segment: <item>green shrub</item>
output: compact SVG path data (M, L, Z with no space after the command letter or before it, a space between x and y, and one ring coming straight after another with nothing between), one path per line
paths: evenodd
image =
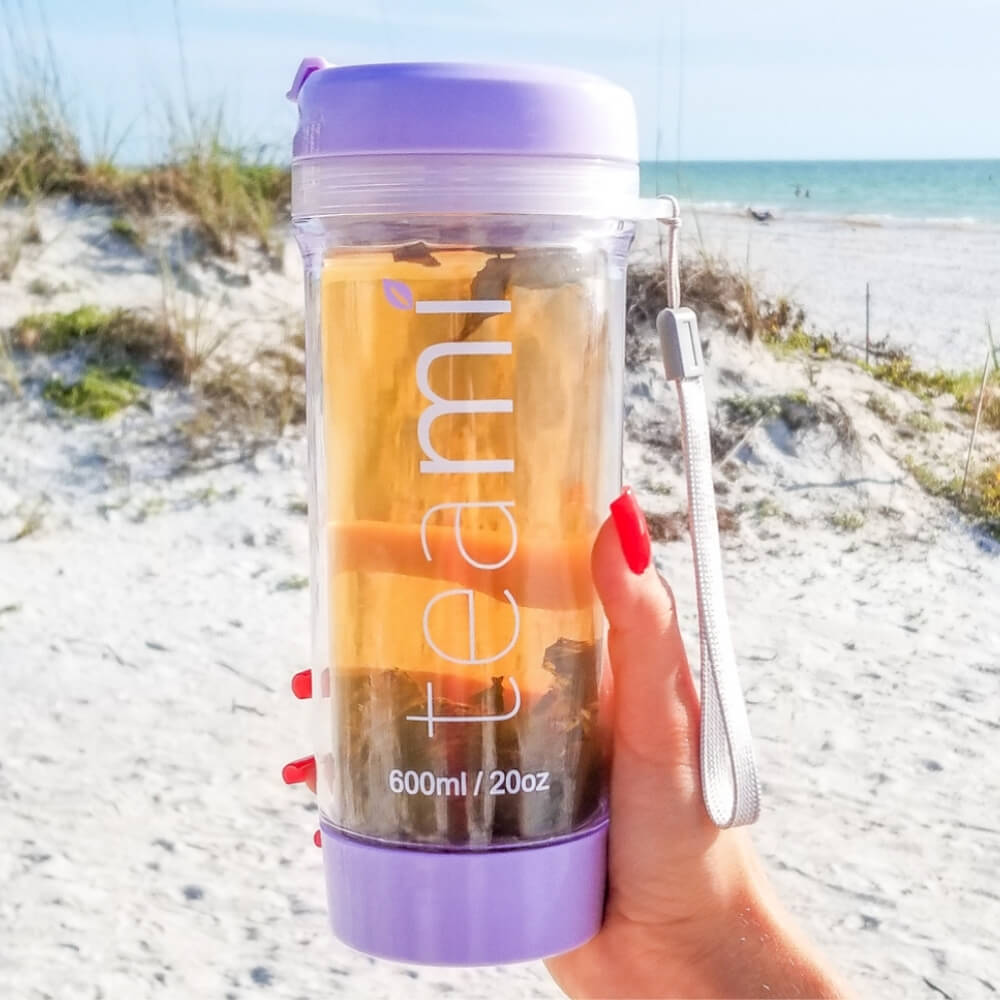
M135 380L135 372L129 368L104 369L99 367L89 367L79 380L66 385L57 377L48 381L43 390L43 397L77 416L100 420L108 418L136 401L142 392Z

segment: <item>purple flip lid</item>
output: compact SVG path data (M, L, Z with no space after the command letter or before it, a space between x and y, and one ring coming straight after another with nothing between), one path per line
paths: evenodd
M635 163L638 159L637 125L634 104L628 91L597 76L565 69L449 63L390 63L333 67L317 57L302 61L287 97L298 102L300 119L293 146L293 158L376 154L489 154L586 158Z

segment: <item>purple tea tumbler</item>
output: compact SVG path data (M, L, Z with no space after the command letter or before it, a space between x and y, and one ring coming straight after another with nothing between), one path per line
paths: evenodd
M430 63L335 66L306 58L288 95L299 109L292 170L292 214L305 265L313 672L318 803L331 924L339 939L368 954L409 962L468 965L526 961L571 950L599 931L604 907L607 839L607 757L599 694L606 624L590 580L589 549L621 480L626 256L638 207L638 157L634 105L626 91L594 76L565 70Z

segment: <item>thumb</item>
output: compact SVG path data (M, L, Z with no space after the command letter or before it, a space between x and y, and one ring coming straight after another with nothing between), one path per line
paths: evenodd
M614 741L616 758L623 751L652 767L659 797L663 795L665 771L687 771L687 780L698 774L698 703L677 621L672 594L652 564L647 521L628 487L611 506L611 516L599 531L592 553L592 576L609 624L608 647L614 682Z

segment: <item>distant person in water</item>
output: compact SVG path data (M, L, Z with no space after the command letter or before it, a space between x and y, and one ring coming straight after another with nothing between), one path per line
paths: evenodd
M626 488L597 534L591 561L592 578L609 623L607 643L613 683L610 809L609 881L604 923L598 935L578 949L547 961L548 970L570 998L754 997L842 998L847 990L781 908L743 829L719 830L708 818L702 799L699 757L699 703L677 620L673 596L653 565L648 524L631 491Z

